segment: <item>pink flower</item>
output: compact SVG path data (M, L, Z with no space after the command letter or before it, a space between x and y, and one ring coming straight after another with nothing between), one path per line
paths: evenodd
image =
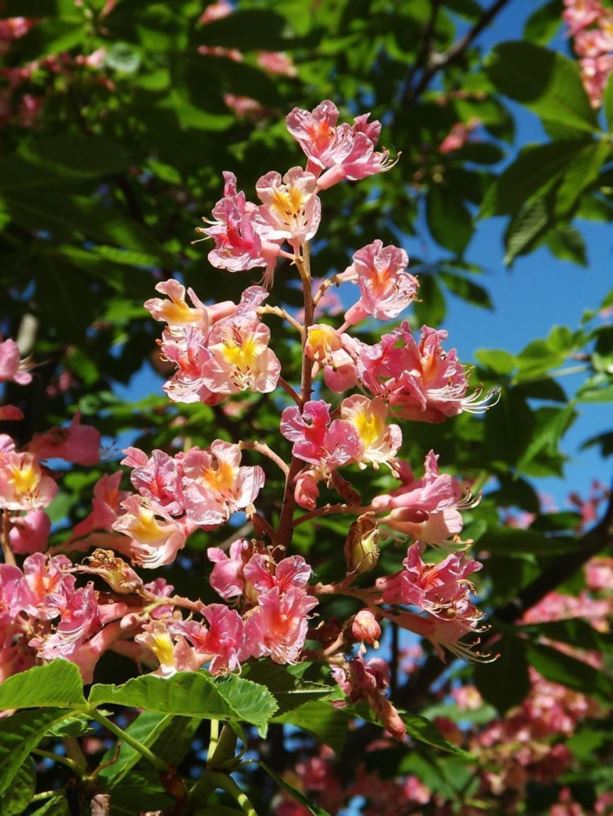
M256 184L256 191L262 203L256 220L259 233L270 241L288 241L297 253L300 244L313 238L317 231L321 217L321 202L316 193L317 179L313 174L298 167L293 167L282 177L277 171L272 171L261 177Z
M27 449L41 459L58 458L84 466L91 466L97 464L100 460L100 432L92 426L80 424L80 415L76 414L70 425L66 428L53 428L43 433L35 434Z
M209 625L207 627L192 620L177 624L173 627L175 631L184 634L186 638L203 658L203 662L210 662L209 670L213 675L229 673L240 667L239 656L243 641L243 620L237 612L221 604L210 604L203 609L203 614Z
M75 589L66 599L59 609L59 620L55 625L53 633L33 638L30 644L36 648L39 656L46 660L52 660L58 657L70 660L77 656L80 649L88 637L101 627L98 612L97 594L94 590L93 584L89 583L86 587Z
M110 531L119 514L121 503L128 497L129 493L119 489L122 475L119 471L113 474L102 476L93 487L92 512L73 528L71 538L76 539L87 535L94 530L103 530Z
M176 623L171 619L157 619L150 621L143 626L141 631L134 638L135 642L141 644L152 653L159 663L158 668L152 673L164 677L170 677L178 671L197 671L205 660L187 641L186 638L177 633L181 623ZM194 627L202 625L194 623Z
M240 446L217 440L205 451L194 447L183 458L183 486L186 513L191 522L206 529L211 529L227 521L232 513L246 508L253 503L265 481L264 471L258 466L249 467L240 466L241 456Z
M204 25L225 17L231 14L234 10L232 4L226 0L217 0L206 7L199 19L199 23Z
M330 405L323 401L311 401L306 403L301 414L299 407L292 406L284 409L281 418L281 434L293 443L292 454L306 462L332 469L348 463L359 455L361 446L357 432L351 423L341 420L330 421Z
M291 57L285 53L281 52L260 51L257 55L257 62L260 67L270 74L292 77L296 77L296 68Z
M250 545L246 539L240 539L231 543L229 557L222 549L210 546L207 550L207 556L214 565L209 578L210 586L225 600L241 596L245 586L244 567L250 551Z
M384 247L382 241L378 239L353 254L353 264L344 272L343 279L357 282L361 296L359 301L347 312L346 319L348 323L355 324L369 315L381 320L395 319L415 298L419 284L415 277L405 271L409 261L406 251L392 245Z
M604 54L594 58L587 57L580 60L580 64L582 77L585 88L590 100L592 107L597 108L601 106L609 77L613 71L613 55L609 54Z
M459 122L453 125L449 133L441 143L438 148L439 153L445 155L456 151L462 148L466 143L472 131L476 129L480 124L480 119L474 118L467 122Z
M208 328L208 309L200 300L191 288L186 291L193 306L188 305L185 296L186 292L185 287L176 280L171 279L157 283L155 289L162 294L167 295L167 299L159 298L152 298L144 302L144 306L151 314L154 319L165 322L171 327L182 327L186 325L193 325L201 327L205 332Z
M189 404L199 402L211 405L220 401L223 397L213 394L203 381L202 374L203 366L211 359L211 354L206 345L208 336L201 329L194 326L188 326L183 332L177 333L165 330L162 335L160 346L163 357L170 362L177 366L176 372L163 386L165 392L172 401Z
M256 205L246 201L244 193L236 191L236 176L230 172L224 172L224 198L217 202L213 210L214 221L205 222L211 225L205 228L198 228L197 231L214 240L215 246L208 256L210 262L213 266L233 272L264 266L266 270L265 276L266 280L272 280L276 259L280 251L279 243L271 239L262 240L255 222L258 209Z
M478 412L487 408L491 404L493 393L488 394L482 401L478 400L479 392L467 397L468 382L464 368L459 361L455 349L445 352L441 344L448 332L435 330L426 326L422 327L420 341L416 343L407 323L403 323L397 330L383 336L380 342L370 347L356 341L359 375L363 385L373 393L382 395L401 418L419 421L440 422L463 411Z
M359 438L361 450L355 458L363 467L371 463L376 469L381 464L391 464L402 443L402 433L399 425L387 425L388 408L385 400L379 396L373 399L360 395L353 395L343 400L340 410L341 418L351 424L355 429Z
M32 379L31 375L27 370L28 366L27 361L22 361L17 343L13 339L8 339L0 343L0 382L12 381L21 385L26 385L30 383Z
M406 557L403 562L404 569L392 576L377 579L377 586L382 592L383 600L387 603L416 606L422 610L441 617L454 616L459 612L464 613L469 603L470 593L475 590L468 576L481 569L482 565L464 554L450 554L442 561L436 564L427 564L422 559L424 546L417 543L408 548Z
M323 366L323 376L325 384L332 390L339 393L354 387L358 380L357 368L353 358L345 349L348 339L347 335L338 331L326 324L314 324L308 327L305 348L305 352L308 357Z
M220 321L211 330L208 340L209 358L203 364L201 371L202 380L208 389L214 394L233 394L249 389L263 393L269 393L276 388L281 369L280 363L276 355L268 346L270 339L270 329L255 317L240 315Z
M375 147L379 137L381 126L378 121L368 122L370 114L362 115L354 119L353 125L345 124L337 125L339 113L335 105L326 99L311 112L296 108L291 111L286 120L289 132L298 142L309 159L306 169L318 175L325 169L318 182L318 189L326 189L344 179L358 180L379 172L384 172L392 168L396 162L389 160L389 151L376 152Z
M32 510L22 517L12 517L11 522L12 526L9 532L9 542L11 550L17 554L29 554L37 552L43 552L47 547L51 526L51 522L49 517L43 509Z
M28 510L46 507L53 499L58 489L58 485L45 471L32 453L24 452L0 453L0 508L11 510Z
M429 544L441 544L462 530L463 522L457 507L468 506L463 500L461 486L449 475L440 473L438 467L438 456L431 450L426 456L424 476L420 479L414 479L411 469L406 466L403 473L403 486L388 494L379 495L373 499L372 506L377 511L390 511L384 519L384 523L396 530L420 539Z
M598 20L604 12L604 10L600 0L563 0L566 7L563 13L563 17L569 28L569 32L573 37L581 30L589 26Z
M263 594L259 599L258 606L250 613L245 625L245 644L249 654L255 657L270 656L273 661L281 664L298 662L308 629L308 614L318 603L317 599L309 595L302 589L293 585L283 593L277 585Z
M311 573L311 568L302 556L291 556L283 559L277 563L267 555L256 553L250 559L244 567L244 579L256 590L252 594L258 598L260 593L264 593L276 588L283 593L295 588L304 590L308 583Z
M15 405L9 404L0 406L0 421L21 421L24 417L23 411Z
M154 450L150 458L138 448L130 447L123 451L127 456L120 463L133 468L131 476L131 481L135 489L143 496L170 515L177 516L183 512L183 501L181 481L181 472L179 462L168 454L158 449Z
M113 524L111 528L129 538L124 542L119 536L113 544L114 548L141 566L148 568L153 568L172 563L175 559L178 551L184 547L189 530L186 524L173 518L157 506L141 496L131 495L120 504L124 511Z

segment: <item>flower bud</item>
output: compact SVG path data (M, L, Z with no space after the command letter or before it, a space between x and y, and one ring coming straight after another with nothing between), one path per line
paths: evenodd
M363 514L351 526L345 542L344 552L348 570L352 572L363 573L372 570L377 564L380 551L378 542L380 537L377 521L372 514Z
M361 609L355 616L351 625L351 631L353 638L357 641L371 645L378 649L378 642L381 635L381 628L374 614L369 609Z

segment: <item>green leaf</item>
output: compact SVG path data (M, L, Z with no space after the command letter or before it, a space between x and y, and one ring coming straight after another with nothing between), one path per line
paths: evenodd
M594 131L598 128L597 118L584 89L577 64L561 54L527 42L511 41L496 45L487 65L487 74L498 90L537 113L544 121L568 126L583 131Z
M243 670L242 677L266 687L273 695L278 705L276 717L310 702L330 694L334 689L325 685L303 681L290 672L287 667L276 664L267 659L247 665Z
M431 326L439 326L443 321L446 314L446 301L440 286L438 284L435 275L429 273L419 277L420 283L420 292L419 301L416 301L413 305L415 315L419 323Z
M587 253L587 248L583 237L579 231L570 225L564 225L548 231L546 238L546 244L552 253L561 260L566 260L581 266L588 266Z
M486 454L492 462L496 462L513 465L519 461L531 440L535 422L533 414L524 397L514 389L503 389L499 403L488 411L485 420L484 444Z
M58 659L48 664L32 668L8 678L0 684L0 711L12 709L58 707L84 707L86 702L83 692L83 684L79 670L74 663L62 659Z
M536 240L542 236L550 220L548 208L544 200L539 198L525 204L511 221L504 234L505 249L504 264L511 265L516 257L529 251L533 246Z
M608 706L613 696L613 680L602 669L597 669L586 663L561 652L554 648L541 644L528 643L527 648L528 658L536 670L547 679L559 683L582 693L597 698Z
M472 237L473 229L472 218L468 209L456 193L450 191L440 185L431 185L426 195L426 215L429 229L434 239L442 246L459 255L463 253Z
M536 420L532 438L517 465L518 469L525 469L528 464L543 451L548 451L551 455L555 455L561 438L577 416L572 404L561 408L553 407L542 408L534 414Z
M16 775L12 780L10 787L0 798L0 816L19 816L24 813L31 800L35 790L35 784L36 776L33 762L28 758L18 770Z
M469 758L470 754L447 740L442 735L434 723L422 716L414 715L403 712L401 712L402 719L406 726L408 734L415 740L440 749L446 752Z
M613 648L613 636L609 633L597 631L587 620L580 618L571 618L563 620L522 626L520 630L530 634L534 637L545 637L551 640L570 644L575 647L602 652L610 652Z
M498 374L506 375L511 373L515 367L515 359L513 355L506 351L501 349L477 349L474 355L476 360L482 365L490 369Z
M0 719L0 795L5 793L10 787L31 751L35 749L51 728L66 718L67 712L59 709L43 709L45 710L23 711L6 718Z
M328 812L312 802L303 794L291 785L282 777L278 775L264 763L260 762L260 766L276 783L280 788L288 793L294 799L304 806L312 816L331 816Z
M159 772L149 765L144 764L138 768L133 768L128 775L113 787L111 797L112 805L111 816L131 816L148 811L160 811L168 812L176 802L165 792L159 779Z
M171 762L176 766L188 750L201 719L169 715L146 711L141 714L124 730L142 744L151 749L158 756ZM142 755L129 745L121 742L118 756L115 747L108 752L101 764L110 763L100 771L100 777L105 779L109 787L115 787L142 759Z
M495 554L510 555L522 553L542 556L555 555L576 550L579 545L577 540L573 538L548 538L541 533L530 530L511 528L498 528L489 530L479 538L477 544L479 549Z
M273 10L261 9L245 9L236 11L231 15L211 22L199 28L195 36L195 44L202 45L233 47L246 52L253 49L282 50L287 47L288 41L284 36L284 31L288 25L285 18Z
M88 136L67 133L66 134L22 142L18 151L21 157L39 169L76 180L117 173L125 169L128 164L128 157L123 147L101 136L94 135Z
M546 191L569 166L582 149L595 143L583 138L571 140L562 140L542 145L525 147L519 155L489 187L482 202L480 213L480 217L489 217L493 215L514 214L524 206L527 201L537 194Z
M279 716L275 717L274 721L295 726L310 732L316 736L318 740L328 745L338 754L342 749L348 733L348 728L351 717L347 710L337 708L329 702L313 701L304 704Z
M72 816L69 811L67 801L63 793L59 793L52 797L39 808L32 812L31 816Z
M462 276L443 271L439 271L438 276L444 283L448 290L461 299L476 306L487 309L493 309L493 305L489 293L485 288Z
M526 656L525 646L518 638L506 635L495 645L500 656L495 662L486 664L477 664L475 671L475 683L484 699L502 713L514 706L520 704L529 692L531 687Z
M550 0L532 13L525 23L524 30L524 38L540 45L545 45L552 40L558 31L562 23L562 17L563 5L562 0Z
M613 131L613 73L609 77L604 97L604 108L608 126L610 131Z
M574 207L582 194L597 178L602 166L610 154L610 146L604 141L589 143L577 152L564 172L561 183L556 192L555 199L555 211L558 216L568 215Z
M210 719L222 719L247 722L263 728L276 711L277 705L271 693L266 688L248 680L233 676L216 681L204 671L196 672L180 672L169 678L146 675L132 679L119 686L98 684L92 687L88 702L95 706L106 703L142 708L149 711Z

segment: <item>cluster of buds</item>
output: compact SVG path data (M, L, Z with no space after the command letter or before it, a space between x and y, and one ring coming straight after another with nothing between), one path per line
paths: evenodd
M581 73L584 86L593 107L598 108L602 105L603 97L609 76L613 71L613 10L607 8L598 0L564 0L565 6L563 16L568 28L569 35L573 38L573 47L579 58Z
M457 480L439 470L438 456L430 450L420 477L401 456L402 433L398 420L440 423L463 412L484 411L494 395L469 394L468 376L455 351L442 348L447 334L424 325L417 340L405 321L371 345L360 340L353 329L367 319L394 320L416 299L419 283L407 270L409 260L404 249L375 240L354 252L347 269L313 286L309 246L322 220L321 193L344 180L355 181L390 170L395 164L386 149L377 149L381 125L367 114L342 124L335 104L325 100L312 111L293 109L286 125L306 156L306 166L263 175L256 183L257 204L238 191L235 175L226 171L224 193L201 232L214 243L208 258L214 267L232 272L264 268L264 285L248 285L238 302L206 303L178 280L162 281L144 307L165 326L159 343L162 356L175 367L164 388L172 402L217 405L245 392L270 393L293 401L281 411L279 432L292 446L288 461L262 441L212 441L205 449L185 444L180 452L127 448L122 464L130 469L131 491L121 490L121 473L102 476L94 487L91 511L45 556L48 534L30 549L14 542L52 499L58 485L39 460L56 457L88 466L98 461L99 436L76 419L70 427L38 435L19 453L8 437L0 445L0 505L5 515L3 598L1 608L19 649L19 659L7 657L5 674L58 655L77 662L87 679L104 648L115 650L162 676L206 667L213 675L236 671L246 659L266 657L282 665L299 662L305 654L328 663L349 701L366 700L393 737L403 739L406 727L387 696L389 682L385 662L364 654L378 643L387 620L428 638L438 652L485 660L462 638L481 629L471 576L481 567L463 551L461 511L474 501ZM255 536L230 538L227 548L209 547L210 584L224 602L208 604L179 596L160 578L145 584L133 568L153 569L173 563L195 530L211 533L231 521L236 513L246 514ZM294 527L330 512L347 515L346 572L338 582L311 584L312 568L302 556L290 554ZM265 316L283 317L300 338L302 365L299 382L282 370ZM269 458L286 480L278 518L268 518L254 506L267 486L264 468L241 463L244 449ZM268 303L277 265L297 269L305 295L301 314ZM314 317L333 285L357 286L357 296L337 327ZM323 596L338 594L351 596L361 607L347 621L310 623ZM384 541L391 538L405 541L406 557L397 573L367 583ZM399 484L393 490L363 499L352 483L352 472L383 469ZM0 376L25 383L30 379L11 340L0 347ZM320 504L319 493L322 482L339 496L338 505ZM451 549L443 561L426 557L429 545ZM35 552L19 569L14 554ZM79 575L96 576L96 582L77 587ZM66 554L94 553L74 564ZM26 599L28 585L38 586L36 597ZM330 393L327 400L322 397L317 377Z

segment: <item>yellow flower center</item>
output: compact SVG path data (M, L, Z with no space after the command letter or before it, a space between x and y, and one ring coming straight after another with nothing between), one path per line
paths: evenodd
M170 666L175 666L175 661L173 643L170 635L166 632L155 632L152 636L152 640L148 645L157 658L161 665Z
M11 468L11 474L9 478L17 495L26 496L32 495L39 486L41 476L40 471L35 465L26 462L19 466L15 466Z
M364 445L367 448L377 441L384 431L384 424L377 415L367 410L361 410L354 415L353 422Z
M173 324L185 324L197 321L198 317L198 311L189 307L185 301L169 301L161 308L162 315L167 322Z
M284 186L274 190L273 197L272 206L280 215L288 217L294 217L304 208L305 199L301 190L296 186Z
M256 362L259 352L257 340L254 335L250 335L239 342L232 340L228 340L223 344L222 351L223 356L227 363L237 368L241 371L245 371L251 369Z
M152 543L158 541L164 537L165 533L157 520L153 511L147 509L141 508L139 514L131 528L130 532L137 541L148 543Z
M235 471L232 465L227 462L220 461L217 468L207 468L203 471L202 478L212 490L222 493L230 491L234 487L235 477Z

